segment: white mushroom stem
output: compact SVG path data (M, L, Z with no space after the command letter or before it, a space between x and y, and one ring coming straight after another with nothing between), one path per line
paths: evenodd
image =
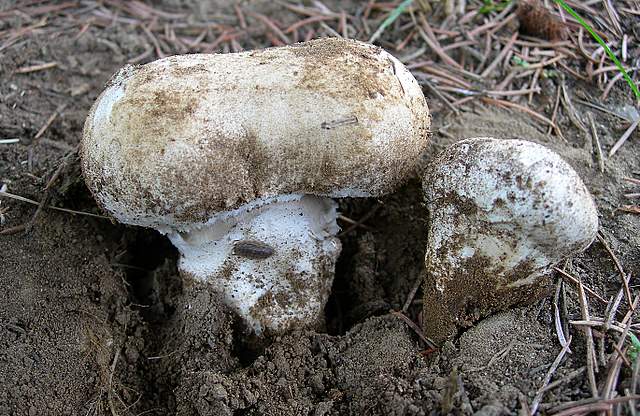
M543 146L522 140L500 140L488 138L462 140L446 149L433 164L424 185L430 215L429 236L426 257L427 279L425 283L425 333L440 341L454 335L457 327L470 325L476 320L498 310L533 301L542 293L544 280L540 278L550 273L551 267L567 257L584 250L595 238L598 226L598 216L592 197L575 171L560 156Z
M167 235L181 253L179 268L183 274L208 283L216 291L222 294L225 300L258 336L265 332L280 333L292 327L313 326L322 322L323 310L329 295L333 279L335 264L341 248L340 242L335 236L338 232L336 204L332 199L307 195L287 195L279 197L257 200L236 210L219 214L214 217L203 226L186 232L174 232Z

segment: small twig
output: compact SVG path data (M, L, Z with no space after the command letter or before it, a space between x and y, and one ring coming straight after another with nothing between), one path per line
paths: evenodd
M563 384L570 380L579 376L585 371L585 367L582 367L575 370L568 374L564 377L553 382L549 384L544 388L541 390L544 392L551 390L558 386Z
M621 207L617 209L617 210L634 214L640 214L640 206L626 205L625 205Z
M149 360L156 360L169 357L179 351L178 349L163 355L146 357L148 361Z
M44 70L57 67L59 65L58 62L50 62L48 63L47 63L35 65L19 68L15 70L15 73L19 74L23 74L35 72Z
M302 19L294 23L286 29L285 29L283 33L288 34L292 33L306 25L311 23L323 21L328 20L333 20L336 18L332 16L318 15L317 16L313 16L306 19Z
M570 120L578 129L582 131L586 134L588 134L588 131L582 122L577 116L577 112L574 107L568 94L566 88L564 80L561 85L562 95L562 101L566 108Z
M66 106L67 105L62 105L51 114L51 115L46 121L33 138L33 140L37 140L38 139L42 136L55 120L63 110Z
M565 271L557 267L553 267L553 269L559 273L564 277L568 279L573 283L579 286L580 282L580 281ZM588 287L589 286L583 285L585 291L600 301L605 304L608 304L608 301Z
M640 359L636 358L636 359L633 364L632 374L631 387L631 395L635 395L637 389L639 376L640 374Z
M597 104L582 100L578 99L574 100L579 103L598 110L607 114L609 114L627 122L631 123L633 120L631 120L626 116L613 111L606 108Z
M398 317L404 321L418 336L422 340L431 348L438 349L437 345L431 340L427 337L424 334L416 324L408 317L404 313L393 310L388 311L393 315Z
M532 402L530 409L531 415L535 415L537 411L545 391L545 387L550 383L551 378L557 369L565 355L568 351L572 340L571 336L567 341L567 343L561 350L556 357L544 378L542 386L538 390Z
M567 416L587 414L591 414L597 411L608 411L612 410L612 405L614 404L628 402L628 401L640 399L640 395L635 395L631 396L625 396L604 400L592 398L585 400L564 404L548 412L554 416ZM564 410L557 411L559 407Z
M426 85L429 89L431 91L444 103L446 107L453 111L456 115L460 114L459 110L445 97L443 95L431 82L426 79L424 79L420 81L421 86L422 85Z
M515 340L510 342L507 346L493 355L486 365L478 369L479 370L484 370L492 367L495 362L496 362L507 356L507 355L511 350L517 343Z
M516 30L513 34L506 45L494 60L480 75L482 78L486 78L505 57L512 48L518 36L518 32Z
M365 230L371 230L371 228L361 223L346 216L342 214L339 214L337 218L338 220L343 221L349 224L354 225Z
M422 26L418 25L416 26L421 37L434 52L447 64L462 70L463 69L461 65L450 57L449 55L445 53L437 40L431 28L426 19L421 13L419 16Z
M240 8L238 4L234 4L234 10L238 19L239 24L242 29L247 29L246 18L245 20L244 15L241 8Z
M637 118L639 119L632 123L630 127L626 130L620 138L614 145L610 151L609 153L609 157L611 157L615 154L631 135L633 133L640 123L640 118Z
M97 218L105 219L109 220L111 218L96 214L68 209L49 205L47 208L55 210L72 214L75 214L89 216ZM0 197L4 196L5 197L17 200L39 206L40 202L33 200L17 195L6 192L0 192Z
M627 367L631 367L631 363L627 357L626 358L626 353L619 348L616 344L613 344L613 347L616 351L619 356L624 362Z
M292 42L273 21L266 16L262 14L250 11L246 11L247 14L261 21L285 44L289 44Z
M75 155L77 152L78 147L76 147L65 156L56 170L48 181L44 189L44 194L42 197L40 202L30 200L26 198L7 193L6 191L0 190L0 196L5 196L25 202L36 204L37 208L35 212L29 221L20 225L4 229L0 231L0 235L8 235L17 233L23 231L30 232L50 198L50 187L58 178L68 163L71 157Z
M604 161L604 157L602 153L602 150L599 138L593 117L591 112L587 112L587 117L589 121L591 129L591 134L596 144L596 154L598 162L600 172L604 174L605 168Z
M607 323L601 318L592 318L588 321L580 320L573 320L569 322L571 325L578 326L586 326L599 328L603 328L603 330L613 330L617 332L622 333L625 329L617 322L613 322L607 325Z
M594 347L593 334L591 328L587 326L583 328L585 335L587 346L587 371L588 379L591 390L592 396L598 398L598 389L595 374L597 371L597 360ZM582 282L579 280L578 288L581 311L582 316L584 320L590 320L588 308L587 300Z
M371 210L351 226L345 230L338 234L338 237L346 235L360 226L375 214L379 208L380 208L381 204L376 204Z
M565 336L561 319L560 314L560 309L558 305L561 291L562 287L562 279L559 278L556 287L553 304L554 308L554 322L557 336L560 343L563 348L567 344L567 340ZM570 350L567 352L571 352Z
M113 399L112 384L113 386L113 378L118 360L120 355L121 350L120 348L116 351L110 370L107 394L110 410L113 416L118 416Z
M603 91L603 92L600 97L601 102L602 101L606 100L607 97L609 93L615 84L615 83L621 79L622 79L624 74L620 72L614 76L609 82Z
M613 303L609 303L605 311L605 331L609 328L615 319L619 306L623 297L625 293L624 286L621 286L616 296L613 300ZM631 277L630 273L626 280L628 286L628 282Z
M41 144L47 145L63 151L68 152L74 151L75 147L63 142L53 140L45 138L44 138L39 139L39 140Z
M616 267L620 274L628 304L631 309L632 305L632 297L627 280L626 279L626 275L622 266L622 265L613 251L607 242L599 232L596 237L603 246L613 260Z
M623 362L621 355L612 354L612 358L613 362L610 364L610 369L605 382L602 389L603 391L601 396L605 399L612 399L618 383L620 370ZM624 340L624 334L620 339ZM619 351L620 347L617 348Z
M527 107L514 103L508 101L484 97L480 99L487 103L496 105L514 108L518 110L526 113L548 124L554 128L554 130L559 131L558 127L553 121L542 115L532 110Z
M424 278L423 273L419 274L414 285L409 293L401 311L401 312L406 313L410 306L418 290L424 279Z
M556 90L556 96L552 115L551 120L554 123L556 123L557 116L560 102L561 90L560 86ZM561 133L559 129L556 131L561 138L566 142L568 142L567 141ZM548 130L547 131L547 135L549 135L553 129L553 126L549 126Z

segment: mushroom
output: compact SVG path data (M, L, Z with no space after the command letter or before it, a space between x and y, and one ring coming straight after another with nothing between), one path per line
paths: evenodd
M83 174L98 204L121 223L154 228L169 237L180 253L179 270L184 277L206 282L240 315L255 334L280 333L294 327L322 325L322 313L331 288L336 261L341 248L337 235L337 205L331 198L380 196L393 190L412 173L429 139L430 113L419 85L402 63L380 48L353 40L323 39L289 46L231 54L173 56L141 66L126 66L112 78L93 106L86 121L81 150Z
M553 266L568 257L586 249L595 238L598 227L597 211L592 197L576 172L558 155L544 146L521 140L500 140L492 138L473 138L456 143L445 150L430 166L424 180L424 190L429 212L428 241L425 260L427 275L425 282L423 315L425 333L440 343L456 334L457 327L468 327L475 321L496 311L533 301L544 293L546 278Z

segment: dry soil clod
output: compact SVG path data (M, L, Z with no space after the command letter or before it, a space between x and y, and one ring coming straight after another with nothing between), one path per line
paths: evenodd
M543 291L544 278L559 261L586 248L595 239L598 227L598 216L592 197L575 171L560 156L543 146L522 140L501 140L490 138L474 138L459 142L449 147L434 162L424 180L424 188L430 216L429 235L426 259L427 277L425 283L424 318L425 334L440 342L456 334L456 328L469 326L475 321L496 311L535 300Z

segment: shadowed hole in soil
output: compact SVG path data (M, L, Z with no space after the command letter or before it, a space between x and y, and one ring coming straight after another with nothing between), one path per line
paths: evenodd
M123 236L126 251L116 261L114 265L121 268L124 272L132 304L136 306L144 320L150 322L156 322L170 319L174 311L172 306L165 304L161 298L161 293L168 282L158 281L156 270L164 265L167 260L175 265L178 257L178 252L168 239L157 232L153 230L136 227L127 230Z
M362 225L355 227L347 221L338 221L342 229L340 236L342 251L336 267L336 273L330 297L325 310L327 332L331 335L343 335L355 325L373 316L385 315L392 309L401 310L417 279L421 279L426 245L426 211L423 206L421 185L418 180L412 180L396 192L380 199L345 199L339 200L341 214ZM415 322L421 305L412 304L407 314ZM422 299L419 290L414 296L414 300Z
M354 323L350 318L352 308L357 307L356 296L350 283L354 268L353 258L358 251L358 237L361 233L362 227L338 220L341 229L339 236L342 247L336 266L335 275L330 295L325 308L325 318L327 333L331 335L344 335ZM339 213L350 219L357 221L362 218L374 208L377 203L373 200L344 199L339 201Z

